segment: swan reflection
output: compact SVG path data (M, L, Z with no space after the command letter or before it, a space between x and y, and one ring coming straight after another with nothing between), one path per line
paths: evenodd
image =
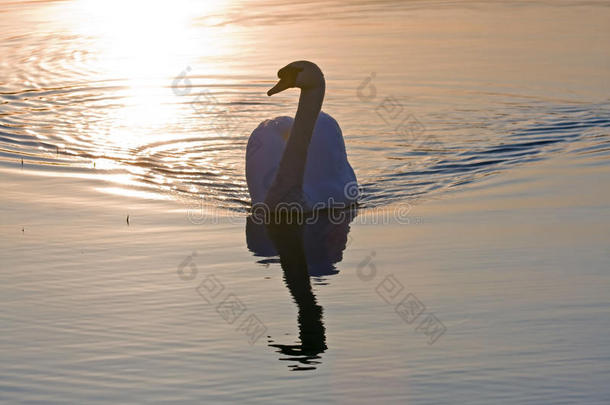
M323 308L318 303L311 286L310 277L320 277L332 275L338 272L335 265L341 261L347 244L351 221L356 217L355 209L332 213L328 211L323 214L320 213L303 221L297 221L286 218L270 221L258 221L253 217L249 217L246 224L246 235L248 248L257 256L266 257L261 263L278 262L274 258L278 256L284 276L285 283L298 307L299 342L292 344L275 343L270 337L269 346L276 348L278 353L286 356L279 359L298 363L288 366L294 370L306 370L313 369L320 363L321 353L326 352L326 332L323 320Z

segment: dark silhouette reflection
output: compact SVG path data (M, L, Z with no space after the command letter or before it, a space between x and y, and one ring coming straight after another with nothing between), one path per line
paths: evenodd
M299 343L293 344L279 344L270 339L269 346L278 349L278 353L288 356L280 359L298 363L289 367L294 370L306 370L315 369L315 365L320 363L320 354L327 349L322 307L318 304L311 287L310 276L321 277L338 273L335 264L341 261L343 252L347 244L350 224L356 214L355 210L345 210L340 212L325 212L306 218L286 217L269 221L259 221L252 217L247 219L246 232L248 248L257 256L267 257L259 263L278 262L271 258L279 255L279 261L283 270L285 283L298 307Z

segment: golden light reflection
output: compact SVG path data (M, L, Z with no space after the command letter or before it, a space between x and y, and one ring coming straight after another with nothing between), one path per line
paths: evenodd
M100 187L95 189L95 190L108 194L138 198L156 200L171 200L171 197L169 196L154 192L149 192L130 188L112 187Z
M90 39L88 43L92 48L85 51L91 55L91 63L102 80L116 80L123 90L117 90L121 105L120 109L110 109L104 126L94 136L127 149L149 143L177 139L171 130L193 111L170 89L173 78L188 66L196 66L196 75L208 75L219 74L218 67L204 61L230 51L226 34L221 27L195 27L196 17L220 15L226 6L226 0L214 0L198 1L181 0L169 2L145 1L118 1L78 0L63 11L70 14L71 30L76 34Z

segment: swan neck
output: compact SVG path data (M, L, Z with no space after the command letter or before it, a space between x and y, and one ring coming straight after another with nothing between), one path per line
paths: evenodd
M304 157L306 157L308 144L311 140L317 119L320 112L324 97L325 91L325 87L323 83L321 86L311 89L302 89L299 99L298 109L296 113L289 140L293 140L303 147Z
M325 84L323 80L321 85L314 88L301 89L298 107L290 134L274 181L267 195L266 202L270 209L275 209L279 203L291 203L296 202L302 204L308 199L303 194L303 182L308 151L315 126L323 102L325 91Z

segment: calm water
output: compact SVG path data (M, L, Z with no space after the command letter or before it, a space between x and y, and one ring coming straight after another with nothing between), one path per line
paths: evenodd
M293 60L314 59L325 71L329 87L323 109L335 116L344 130L349 154L363 188L364 202L377 205L438 193L519 164L534 161L561 150L567 142L588 141L606 149L609 103L608 7L565 2L559 7L513 3L390 2L333 2L321 16L316 2L289 7L282 2L217 1L199 5L181 1L162 6L125 5L121 2L74 1L53 3L5 4L2 8L3 30L0 95L2 101L0 161L3 165L24 165L60 175L114 178L122 193L147 193L218 200L225 207L245 210L249 201L244 175L244 148L250 133L262 119L295 113L297 92L267 99L264 92L274 83L276 69Z
M0 2L0 163L6 195L2 220L2 320L0 400L30 402L216 402L229 399L262 403L314 400L342 403L608 403L610 399L608 257L608 177L610 142L610 7L603 1L520 2L516 1L343 1L287 3L279 0L136 2L74 0L59 2ZM338 224L264 229L246 220L249 199L244 176L244 153L249 134L263 119L295 113L296 91L267 98L278 68L299 58L317 62L326 74L327 90L324 108L342 127L350 160L362 187L362 208ZM432 345L375 293L380 281L391 273L441 319L448 332ZM252 345L199 296L195 287L210 274L248 305L248 312L265 321L266 333ZM365 218L407 207L421 207L409 223L369 224ZM454 205L437 203L459 190L472 192ZM213 207L233 220L219 223L206 222ZM176 277L176 268L190 272L196 263L197 279ZM362 270L379 269L376 281L363 281ZM131 226L117 231L111 215L117 214L121 227L130 213ZM192 214L203 200L206 210Z

